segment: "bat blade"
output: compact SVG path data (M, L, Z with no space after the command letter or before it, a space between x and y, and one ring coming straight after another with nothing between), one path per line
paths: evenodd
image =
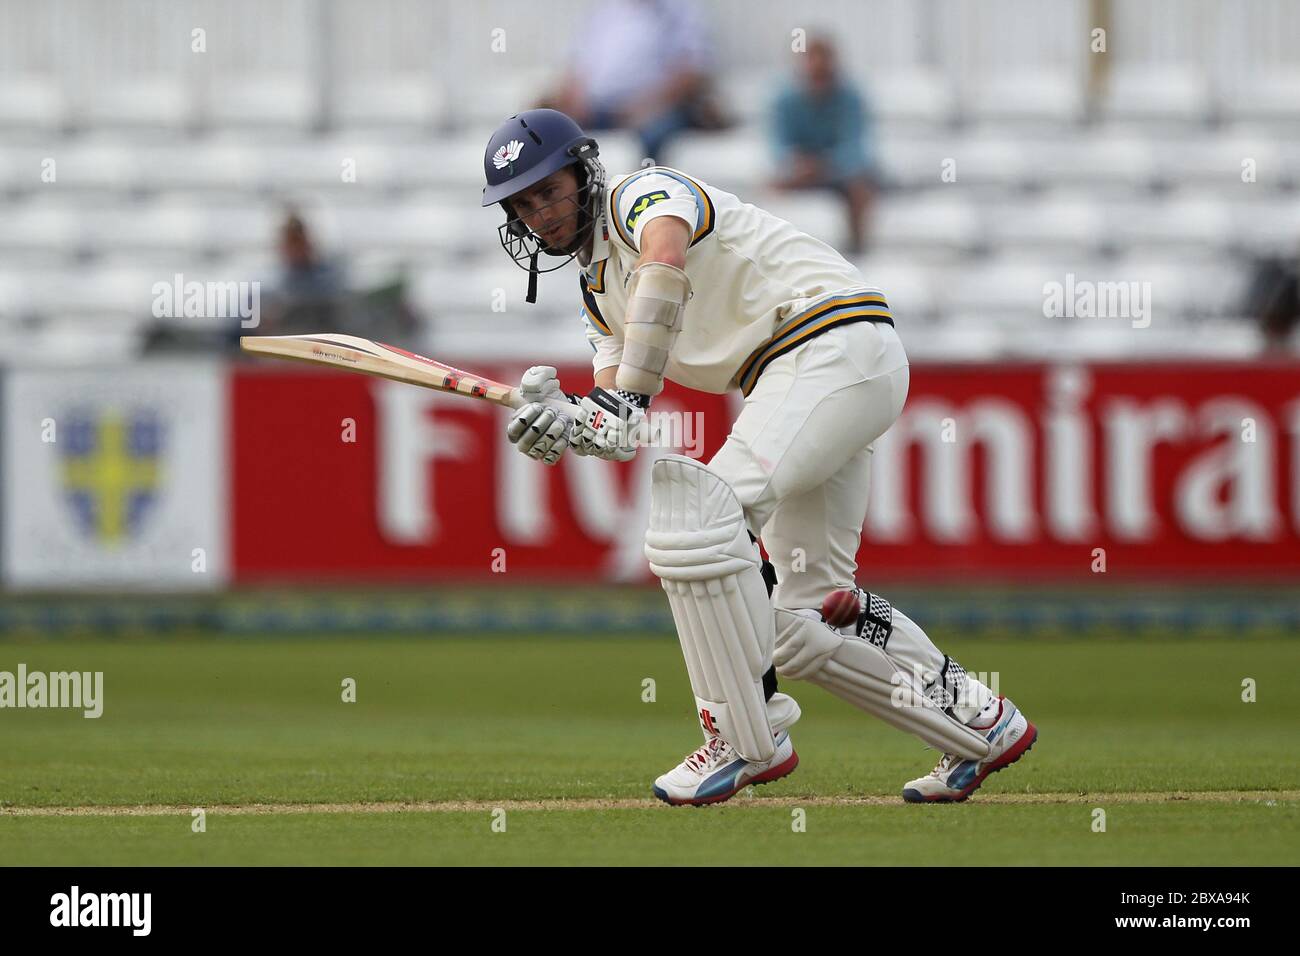
M523 402L516 389L510 386L403 349L356 336L332 333L319 333L304 335L278 336L240 336L240 347L244 352L333 367L359 373L382 377L439 391L464 395L512 408L518 408Z

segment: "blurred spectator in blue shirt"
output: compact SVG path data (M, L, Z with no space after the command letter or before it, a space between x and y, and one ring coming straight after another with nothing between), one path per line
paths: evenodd
M721 129L729 125L712 97L710 76L714 51L697 5L687 0L604 0L582 20L583 25L568 62L574 64L562 79L559 91L539 104L564 111L588 132L616 128L633 130L639 138L643 155L662 165L667 142L684 128Z
M869 119L864 99L838 71L834 47L827 37L811 37L799 60L797 76L776 96L770 111L778 175L772 185L783 190L832 189L846 200L849 228L845 252L856 256L865 249L869 213L876 187L875 168L869 150Z
M324 329L337 330L341 323L345 309L346 281L341 264L320 254L302 217L291 209L286 215L279 228L278 241L280 269L268 292L263 323L257 334L292 334Z
M387 276L372 276L362 285L351 280L342 262L320 252L302 215L289 209L278 229L279 268L268 287L263 306L263 320L254 334L303 334L322 331L339 332L373 338L401 340L414 333L417 321L405 302L405 278L401 269Z

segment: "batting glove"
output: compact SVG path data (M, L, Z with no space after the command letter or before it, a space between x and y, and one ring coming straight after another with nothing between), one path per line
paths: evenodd
M555 406L562 403L575 404L576 398L563 392L559 385L555 367L542 366L529 368L521 380L519 390L521 397L533 400L519 408L508 424L507 436L517 449L532 458L552 465L557 463L568 445L573 420ZM574 418L578 413L578 408L574 404Z
M577 404L577 415L568 440L575 452L614 461L629 461L635 456L636 448L642 441L642 433L647 423L646 413L650 397L621 390L608 391L597 386Z

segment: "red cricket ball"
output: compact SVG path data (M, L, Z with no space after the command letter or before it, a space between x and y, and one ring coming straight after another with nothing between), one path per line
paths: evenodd
M829 593L823 601L821 611L823 621L834 627L839 627L855 623L860 612L859 594L853 590L837 590Z

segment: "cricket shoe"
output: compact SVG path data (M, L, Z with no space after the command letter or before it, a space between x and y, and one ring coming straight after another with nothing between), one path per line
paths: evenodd
M776 748L775 756L762 763L746 761L731 745L717 735L710 735L705 743L676 767L656 780L653 789L655 796L671 805L706 805L725 801L747 786L771 782L793 773L799 762L787 729L800 717L800 709L794 700L783 694L774 694L768 705Z
M963 802L982 784L986 777L1012 764L1033 746L1038 736L1037 730L1011 701L1000 696L988 704L968 725L986 737L990 748L988 756L981 760L968 759L954 754L945 754L931 773L907 783L901 793L905 802Z

